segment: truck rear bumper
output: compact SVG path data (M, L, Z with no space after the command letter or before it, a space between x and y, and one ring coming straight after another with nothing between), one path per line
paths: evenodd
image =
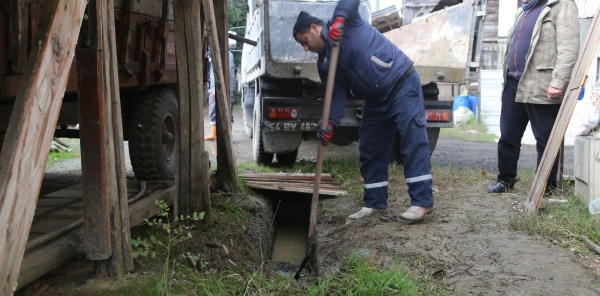
M323 100L313 100L290 98L273 98L267 97L263 99L262 109L264 132L300 131L305 132L317 131L323 114ZM352 99L347 101L342 120L339 127L354 127L358 128L360 125L360 115L362 104L362 100ZM296 109L298 115L294 118L272 118L269 111L274 108L279 109Z

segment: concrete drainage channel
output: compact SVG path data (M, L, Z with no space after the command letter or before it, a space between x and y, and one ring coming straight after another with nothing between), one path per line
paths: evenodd
M274 216L272 226L274 233L271 246L270 259L267 264L271 270L280 272L291 277L293 277L301 263L307 254L307 242L310 211L311 196L307 194L295 193L284 193L278 192L278 194L265 194L264 197L270 201L273 208ZM310 261L301 272L302 276L312 272Z

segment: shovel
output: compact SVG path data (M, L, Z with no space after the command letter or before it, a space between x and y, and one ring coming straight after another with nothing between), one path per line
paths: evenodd
M316 231L317 208L318 204L322 165L323 161L324 148L324 144L319 144L313 192L311 204L310 221L308 235L308 242L307 255L301 263L294 277L296 280L300 278L300 273L314 252ZM326 88L321 127L327 130L334 83L335 83L335 77L339 52L339 44L335 44L332 50L328 72L328 78Z

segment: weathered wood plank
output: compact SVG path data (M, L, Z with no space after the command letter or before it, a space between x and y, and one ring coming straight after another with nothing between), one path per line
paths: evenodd
M8 15L6 9L7 9L6 5L0 5L0 44L4 45L0 47L0 74L4 75L8 73L8 61L6 44L9 44L7 33L7 24L8 20L6 16ZM0 149L1 147L1 140L0 142ZM2 94L1 92L0 90L0 94Z
M68 261L81 256L85 254L84 249L84 242L83 238L85 234L83 226L78 228L39 248L35 248L28 252L23 260L22 267L18 276L18 288L22 287Z
M248 179L262 179L287 180L291 181L298 180L305 180L314 181L315 177L315 173L256 173L252 174L241 174L238 176ZM321 175L321 181L334 181L330 174L326 173Z
M202 0L203 15L209 32L209 41L215 78L215 84L216 90L215 94L217 123L217 149L219 152L217 156L217 181L221 188L237 188L237 179L235 167L235 160L232 148L233 144L231 133L231 114L229 106L230 104L227 93L229 93L229 86L225 84L225 79L224 72L226 64L221 57L228 56L227 52L221 52L220 44L223 44L223 48L227 49L227 29L222 32L217 31L219 26L226 26L227 5L225 1L216 1L219 5L215 7L212 0ZM219 15L218 22L215 14Z
M42 180L49 149L55 127L76 45L87 0L55 0L47 2L38 27L38 32L32 42L33 46L16 99L0 156L0 188L4 188L0 195L0 233L8 234L0 240L0 262L4 262L0 271L0 295L11 295L17 286L17 280L26 242Z
M178 214L188 215L197 212L207 211L203 203L206 198L210 198L208 186L208 168L203 160L204 142L203 135L197 131L204 130L202 97L203 91L202 83L203 79L201 46L202 36L201 29L200 6L198 0L184 0L174 3L174 12L176 25L175 36L178 68L180 123L180 155L178 183L179 191ZM205 219L205 223L210 223L210 219Z
M110 113L106 114L110 107L105 98L104 87L104 70L102 62L102 45L101 36L103 27L99 19L97 1L92 1L88 7L88 17L84 26L84 34L88 35L91 42L87 48L85 42L77 47L77 52L79 88L80 132L83 193L85 203L86 255L91 260L107 260L112 254L112 249L110 241L110 210L109 197L112 192L110 186L113 180L109 178L110 151L108 145L110 131L108 124Z
M10 19L9 27L11 40L10 45L10 52L11 68L14 73L23 73L27 57L28 27L28 4L26 1L16 0L9 0L9 13L15 17Z
M45 198L41 198L43 199L39 199L36 206L39 208L42 207L56 207L60 208L65 207L79 207L83 206L83 202L73 199L61 199L55 198L51 199Z
M34 215L34 222L36 218L37 219L38 219L44 216L53 211L54 211L54 208L44 208L36 207Z
M525 209L528 214L533 214L537 213L543 197L545 189L553 164L561 146L562 146L567 127L577 102L581 87L584 85L588 70L595 56L600 40L600 6L598 6L591 28L586 39L586 42L580 53L579 58L574 68L573 74L564 96L564 100L560 108L559 113L553 127L552 131L530 189L525 204Z
M47 219L33 223L29 232L39 234L45 234L54 231L63 227L82 217L82 212L78 210L78 216L74 218L57 218L51 217Z
M161 209L154 203L157 199L165 201L169 206L174 205L177 195L177 186L173 186L167 189L161 189L156 191L149 196L129 206L129 210L130 224L132 227L140 224L146 219L151 217L157 214Z
M256 184L256 186L253 184L248 184L247 186L252 188L259 189L271 190L289 192L293 192L310 194L313 193L313 187L307 186L302 187L298 187L282 186L270 183L265 184ZM326 188L319 186L319 195L331 195L335 196L348 194L345 190Z
M313 187L315 183L314 181L309 181L287 182L280 182L269 180L263 180L257 179L259 180L247 180L246 185L249 187L256 184L269 184L269 185L293 188L298 187ZM343 189L337 183L331 182L320 182L319 184L320 188L326 188L326 187L330 188Z
M208 225L212 225L212 211L210 187L210 182L209 169L210 165L209 154L207 151L203 151L202 165L201 167L204 174L201 179L202 185L201 194L202 192L202 206L203 204L202 210L204 213L204 223Z
M105 90L109 95L108 97L111 108L112 138L114 160L112 163L116 181L116 195L112 197L114 212L120 214L112 219L119 220L115 222L111 230L113 234L113 248L120 248L121 255L117 258L113 258L112 266L118 267L112 270L113 275L121 276L124 271L128 271L133 269L133 258L131 254L130 235L127 186L124 149L123 140L123 133L119 87L117 54L116 43L116 35L114 22L115 18L114 13L114 0L101 1L100 14L105 33L102 36L104 53L105 81L106 81Z
M186 36L192 42L187 42L187 52L192 54L188 56L191 65L196 65L192 68L189 68L190 88L191 95L190 100L190 139L190 195L194 198L193 202L198 205L191 212L201 212L210 213L211 206L210 199L209 164L205 161L204 136L202 132L196 132L204 130L204 116L203 95L204 91L202 82L204 81L203 69L204 55L199 49L202 48L203 34L203 23L201 22L200 5L200 1L195 1L193 6L194 12L192 22L189 22L186 17ZM204 223L208 225L212 224L212 215L205 215Z
M176 185L178 188L179 197L174 210L176 215L186 213L191 206L189 198L189 169L191 158L189 149L190 142L189 95L190 97L189 82L188 55L186 46L185 13L191 4L189 0L181 0L173 3L174 18L175 26L175 49L177 58L178 86L179 94L178 98L179 112L179 157L178 164L179 172L176 178Z
M43 197L48 198L61 198L78 199L82 199L83 195L83 189L81 188L74 188L70 187L68 188L62 189L48 194Z

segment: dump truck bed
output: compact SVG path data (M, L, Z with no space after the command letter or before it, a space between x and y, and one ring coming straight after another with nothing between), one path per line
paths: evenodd
M481 7L472 5L470 0L464 3L448 7L442 10L413 19L412 23L404 25L398 28L383 34L412 59L416 70L420 75L422 84L427 84L431 82L462 83L468 78L469 69L473 60L478 61L478 57L474 57L473 52L478 52L474 48L477 44L476 32L478 28L476 15Z

